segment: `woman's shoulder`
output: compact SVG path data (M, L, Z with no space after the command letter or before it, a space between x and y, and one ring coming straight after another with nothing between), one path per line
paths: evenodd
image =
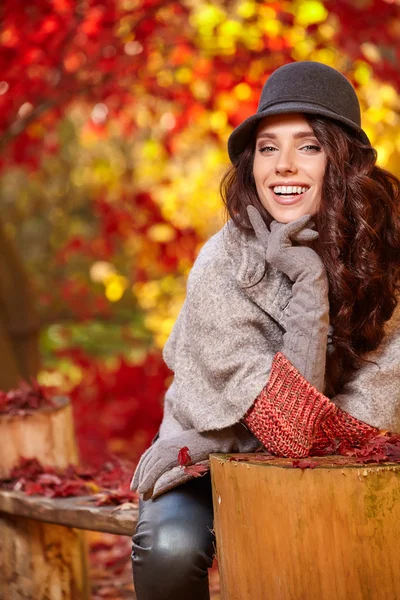
M189 276L189 280L197 279L200 276L206 274L211 276L215 273L218 277L229 278L235 275L235 270L237 270L242 252L243 238L243 234L228 221L220 230L213 235L204 243L193 265Z
M206 274L212 277L215 275L218 279L229 280L235 279L241 282L249 272L255 269L262 269L264 272L265 264L265 251L261 246L258 240L252 233L241 230L230 219L220 230L207 240L201 249L194 263L190 274L189 279L196 279L200 276Z

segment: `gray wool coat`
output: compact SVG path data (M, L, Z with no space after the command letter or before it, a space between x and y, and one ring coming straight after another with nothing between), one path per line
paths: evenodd
M194 428L200 432L231 428L233 436L236 427L267 382L274 355L282 349L287 316L290 312L292 282L285 274L265 262L265 251L252 232L242 233L229 221L221 230L207 241L200 252L189 275L186 298L178 318L164 348L164 361L174 373L174 379L165 396L163 420L157 437L164 439L178 435L182 430ZM359 370L346 374L341 392L331 399L337 406L370 425L396 432L400 432L400 303L391 319L385 326L385 337L378 349L364 356L375 363L364 363ZM160 477L154 489L153 497L191 478L178 465ZM249 431L240 451L253 452L260 444ZM329 328L327 352L332 350Z

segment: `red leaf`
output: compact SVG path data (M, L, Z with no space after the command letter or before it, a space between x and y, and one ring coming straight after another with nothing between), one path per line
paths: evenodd
M45 406L51 406L55 404L52 399L46 395L46 390L35 381L30 384L25 381L21 381L18 388L9 390L8 392L0 392L0 413L4 413L13 415L30 413Z
M199 477L209 471L209 469L206 465L197 464L197 465L184 466L184 472L195 477Z
M96 501L96 506L113 505L119 505L127 502L131 503L137 501L137 496L136 492L130 491L126 492L106 492L101 494Z
M357 457L358 461L364 463L394 461L400 461L400 435L391 435L389 432L385 434L379 434L367 442L360 449L349 449L346 453L346 455Z
M14 468L11 474L7 480L0 480L0 489L12 489L16 491L22 491L30 495L39 495L51 498L60 497L89 495L101 492L105 503L118 505L127 502L136 502L137 494L129 490L129 483L133 469L133 464L126 461L120 461L115 457L106 463L97 471L87 469L74 465L70 465L63 470L41 465L37 459L30 459L22 458L18 466Z
M179 465L184 466L190 464L192 460L189 453L189 447L185 446L179 450L178 455L178 461Z
M39 484L44 485L49 485L53 484L55 485L59 485L63 482L62 481L57 475L49 474L42 474L38 476L37 481Z
M297 468L304 469L308 468L313 469L317 466L317 463L310 460L298 459L292 461L292 464L293 468Z
M37 483L33 482L27 482L24 488L24 492L28 495L42 495L43 493L43 489L41 485Z

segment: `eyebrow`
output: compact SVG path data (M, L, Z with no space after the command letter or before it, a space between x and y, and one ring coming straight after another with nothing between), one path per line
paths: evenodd
M297 132L292 136L296 139L299 139L307 137L314 137L315 139L315 134L311 131L302 131L304 132L299 131L301 132ZM264 132L257 136L257 139L266 139L264 138L273 139L277 139L277 135L273 133Z

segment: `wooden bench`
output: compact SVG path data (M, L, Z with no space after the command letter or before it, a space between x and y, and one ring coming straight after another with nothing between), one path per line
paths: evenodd
M95 506L96 496L84 496L68 498L48 498L40 496L28 496L24 493L0 490L0 508L1 518L5 518L5 514L57 525L73 528L110 533L120 535L132 536L137 522L138 510L137 506L131 509L122 510L117 506Z
M96 506L96 497L92 496L49 499L42 496L28 496L21 492L0 490L0 598L6 600L89 600L90 595L88 577L88 554L84 530L98 531L122 535L132 535L137 521L137 507L127 510L122 510L115 506ZM78 465L78 456L71 405L67 397L56 397L50 406L46 405L34 411L18 411L14 414L0 414L0 438L4 451L0 452L0 478L7 480L22 457L36 459L43 465L62 470L71 464Z
M137 522L138 506L122 510L117 506L95 506L96 496L86 496L67 498L48 498L40 496L28 496L21 492L0 490L0 589L3 597L9 600L47 599L56 600L61 599L88 600L90 596L89 590L86 541L82 530L98 531L121 535L132 536Z

